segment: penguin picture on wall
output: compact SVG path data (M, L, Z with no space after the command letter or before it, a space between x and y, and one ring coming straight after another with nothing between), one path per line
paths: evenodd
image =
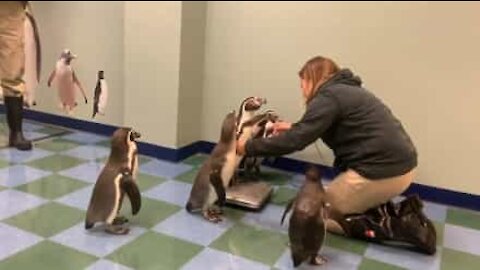
M104 76L104 71L102 70L98 72L97 77L97 81L96 86L94 92L94 96L93 109L92 120L97 114L104 115L105 115L105 109L107 104L108 94L108 86Z
M52 83L56 85L60 101L60 108L70 115L72 114L74 108L78 105L76 101L76 92L79 91L81 92L84 98L86 104L88 103L86 95L84 90L71 64L73 59L78 58L69 49L65 49L61 54L59 58L56 63L55 69L51 73L48 80L48 87L52 86Z
M41 49L39 33L36 21L31 10L31 6L27 5L26 12L26 17L24 21L24 43L25 65L25 69L24 73L23 78L25 82L24 103L25 107L31 107L36 105L35 92L38 85L40 81L41 71Z

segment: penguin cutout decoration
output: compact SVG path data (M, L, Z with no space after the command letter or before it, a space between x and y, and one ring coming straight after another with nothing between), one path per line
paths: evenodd
M36 89L40 81L41 71L41 48L39 34L37 25L31 9L30 5L27 5L26 10L26 17L24 21L24 43L25 65L25 69L23 78L25 82L24 102L24 106L31 107L36 105L35 94Z
M137 185L136 179L138 168L138 155L136 139L140 138L140 134L130 128L120 128L115 131L111 140L111 152L106 164L100 174L95 184L88 207L85 223L85 229L90 229L98 222L102 222L106 224L105 231L112 234L127 234L130 230L122 225L129 221L124 217L118 216L126 193L131 203L132 214L136 215L139 211L141 207L141 194Z
M321 174L319 170L312 166L306 173L306 180L295 198L288 203L281 219L282 225L286 215L293 206L293 212L290 218L288 231L292 258L294 267L297 267L307 260L310 265L321 265L325 263L326 259L318 254L325 240L326 234L327 204L325 196L325 192L321 180Z
M56 84L58 91L60 102L60 106L67 114L71 115L74 108L78 105L76 101L76 93L79 89L83 95L86 104L88 103L87 98L84 91L82 86L75 73L71 65L71 61L78 57L69 50L67 49L61 53L60 57L56 63L55 68L50 75L48 81L48 87L52 86L52 83Z
M220 140L216 145L208 159L203 163L194 181L186 207L186 210L191 213L201 212L204 218L211 222L217 223L221 221L222 208L226 201L226 188L228 187L235 170L236 150L236 116L234 111L226 115L222 124Z
M94 99L93 110L92 119L95 118L96 114L105 115L105 109L107 104L108 92L108 88L107 83L104 77L104 71L99 71L98 74L97 83L94 92Z

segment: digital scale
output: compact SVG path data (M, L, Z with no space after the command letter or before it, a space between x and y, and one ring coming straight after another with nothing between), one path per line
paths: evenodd
M247 182L241 182L230 187L226 191L226 203L232 205L253 210L258 210L262 208L268 201L273 191L273 187L269 184L263 181L251 181Z

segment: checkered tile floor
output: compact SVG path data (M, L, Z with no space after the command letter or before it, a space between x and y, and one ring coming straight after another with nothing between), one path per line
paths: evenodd
M292 269L287 243L286 227L279 224L284 205L294 194L302 180L302 176L264 169L264 177L276 186L273 198L262 212L249 212L231 208L226 208L226 220L220 224L211 224L196 216L188 214L183 210L195 173L205 156L197 155L177 164L141 156L139 182L143 197L143 206L139 215L131 219L131 234L124 236L111 236L100 230L84 231L83 224L86 210L94 182L109 152L108 138L81 132L73 132L67 135L37 143L32 152L21 152L10 149L0 149L0 269L189 269L202 270L247 269L251 270L276 269ZM478 213L427 203L426 212L435 221L439 234L439 253L435 256L425 256L401 249L371 244L329 235L323 253L330 261L320 269L480 269L480 217ZM29 138L54 134L57 129L26 121L25 129ZM127 200L122 211L128 216L130 207ZM7 134L6 126L0 124L1 134Z

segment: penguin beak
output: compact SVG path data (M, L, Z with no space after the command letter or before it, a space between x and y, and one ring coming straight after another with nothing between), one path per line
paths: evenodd
M141 134L135 131L133 131L132 134L133 139L137 139L141 137Z

